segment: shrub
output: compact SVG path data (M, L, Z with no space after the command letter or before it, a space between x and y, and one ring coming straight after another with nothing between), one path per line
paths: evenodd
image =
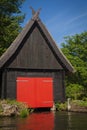
M28 109L22 109L20 112L20 117L24 118L28 116L29 114L29 113Z
M65 103L57 103L59 102L55 103L56 109L56 110L61 111L68 109L67 108L67 104Z

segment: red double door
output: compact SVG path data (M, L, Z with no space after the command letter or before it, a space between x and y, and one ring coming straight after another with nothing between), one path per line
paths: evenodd
M18 101L26 103L29 107L33 108L48 107L52 107L53 105L53 79L50 77L46 77L42 78L44 77L40 78L42 77L34 78L22 77L18 77L17 80L17 101Z

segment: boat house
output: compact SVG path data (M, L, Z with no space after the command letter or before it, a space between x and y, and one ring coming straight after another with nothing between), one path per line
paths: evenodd
M52 38L47 29L39 17L39 11L35 12L33 12L33 15L31 19L24 28L7 50L0 58L0 98L3 99L15 99L22 102L26 103L29 107L33 108L48 107L52 107L54 102L61 101L61 102L65 101L65 86L64 82L65 78L65 74L69 72L69 73L73 73L74 72L74 68L73 67L65 56L58 47L54 40Z

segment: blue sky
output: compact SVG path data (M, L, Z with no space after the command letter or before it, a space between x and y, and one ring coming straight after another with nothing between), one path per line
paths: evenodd
M87 0L25 0L25 2L23 4L21 9L23 13L27 14L26 15L25 19L22 25L23 26L31 19L32 15L31 10L28 8L31 6L37 11L41 7L40 18L45 25L48 30L55 41L59 46L60 46L63 41L64 43L64 37L66 36L70 36L75 34L80 33L84 31L87 31Z

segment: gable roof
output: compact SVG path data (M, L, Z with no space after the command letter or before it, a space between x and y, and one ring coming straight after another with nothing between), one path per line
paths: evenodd
M36 12L33 16L32 18L27 24L21 32L13 42L7 50L0 58L0 67L1 69L4 65L11 57L16 51L27 34L31 28L34 24L36 21L39 26L41 30L45 36L51 46L52 50L53 50L60 61L63 67L70 72L75 72L74 68L73 67L69 61L58 47L55 42L52 38L50 34L46 28L44 24L43 24L38 16L38 12Z

